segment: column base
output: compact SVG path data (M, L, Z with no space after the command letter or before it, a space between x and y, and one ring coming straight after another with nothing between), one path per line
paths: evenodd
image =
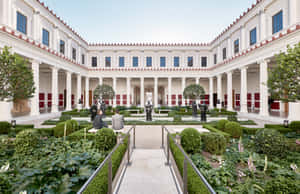
M289 113L288 120L293 121L300 121L300 102L289 102Z
M242 106L240 110L241 113L248 113L247 105L246 107L244 107Z
M52 105L51 113L58 113L59 111L57 106Z

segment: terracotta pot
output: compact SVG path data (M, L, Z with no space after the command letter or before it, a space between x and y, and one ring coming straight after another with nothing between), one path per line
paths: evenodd
M28 100L26 99L18 99L13 102L13 109L11 110L11 114L15 117L19 116L23 116L29 114L31 110L29 106L28 105Z

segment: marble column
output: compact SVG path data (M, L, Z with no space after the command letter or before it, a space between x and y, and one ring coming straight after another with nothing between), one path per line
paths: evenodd
M51 111L52 113L56 113L60 110L58 110L59 105L58 100L59 96L58 95L58 68L56 67L52 67L52 103Z
M144 77L141 77L140 80L140 106L143 107L144 107L145 102L144 95Z
M218 105L217 103L217 108L220 109L222 108L222 74L221 74L217 76L217 99L219 103Z
M268 62L267 60L263 60L259 62L260 66L260 113L258 113L262 116L267 116L269 115L268 108L268 89L267 85L268 77Z
M240 112L243 113L248 113L247 102L247 67L242 67L241 70L241 88L240 101L241 107Z
M233 105L232 100L233 102L232 89L232 71L228 71L230 72L227 72L227 110L229 111L233 111Z
M89 109L90 108L89 95L89 77L86 77L85 80L85 92L86 90L85 95L85 108Z
M182 106L186 106L184 95L183 95L185 87L186 87L186 79L184 76L182 79L182 88L181 86L182 90Z
M130 81L131 83L131 78L129 77L127 77L127 96L126 94L127 102L127 107L130 107L131 106L130 101L130 93L131 85Z
M40 115L39 106L39 68L40 62L35 60L33 60L32 63L32 67L33 77L35 89L35 93L34 93L32 98L31 99L31 116L36 116Z
M116 102L117 88L117 79L115 76L113 79L113 90L115 91L115 95L113 99L113 107L116 107Z
M67 71L66 74L66 78L67 76L66 81L66 110L68 111L72 110L72 88L71 83L72 85L71 81L72 83L72 76L71 72Z
M81 93L82 95L81 87L82 89L81 83L82 85L81 76L79 73L77 76L77 99L74 99L77 101L75 101L77 105L77 109L80 109L81 107L81 105L79 105L79 99L81 99Z
M212 109L214 108L214 101L213 103L214 99L213 97L214 91L214 85L213 81L214 81L213 77L210 77L209 80L209 108Z
M156 76L154 79L154 107L158 107L158 79Z
M172 84L172 79L170 76L168 79L168 106L171 107L172 105L172 96L171 92Z

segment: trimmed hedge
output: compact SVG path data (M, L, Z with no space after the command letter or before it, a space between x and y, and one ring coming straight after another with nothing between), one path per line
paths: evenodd
M226 123L224 131L225 132L229 134L234 138L240 138L238 137L242 136L243 132L241 127L239 123L235 122L229 122L227 123Z
M199 132L196 129L192 128L186 128L180 133L181 139L181 144L183 148L187 153L192 154L197 153L201 153L201 136Z
M91 182L83 193L85 194L106 193L108 192L108 166L106 163L102 169L95 177ZM119 146L113 154L111 159L112 161L112 170L113 180L121 163L127 148L128 144L128 138L126 138L123 144Z
M187 167L187 171L188 171L187 175L188 183L188 193L191 194L208 194L210 193L201 179L194 170L190 164L188 164ZM184 156L180 150L174 143L170 136L170 148L175 161L179 171L180 171L181 176L183 177L183 172Z
M116 134L115 134L113 129L106 128L102 128L96 132L95 141L95 147L101 151L108 151L112 149L117 143L117 138Z
M15 148L15 153L18 154L31 155L34 151L37 146L38 146L39 142L39 134L36 130L32 130L32 129L30 130L25 130L19 133L16 137L15 142L14 140Z
M61 115L60 120L59 118L60 122L63 122L68 120L71 120L72 119L71 115Z
M217 133L224 136L226 138L227 142L229 142L231 135L227 133L220 130L219 130L211 125L210 124L207 124L203 125L203 127L209 130L209 131Z
M218 121L216 126L217 128L218 129L224 131L225 127L225 125L230 121L223 119Z
M244 134L253 135L255 135L257 131L262 129L264 128L253 128L241 127Z
M11 124L7 122L0 122L0 134L8 134L11 127Z
M75 132L69 135L67 138L69 141L79 141L84 139L84 129L82 129L80 130ZM87 127L86 139L88 140L95 141L95 138L96 134L94 133L88 133L88 130L92 128L92 126L88 126L90 127Z
M296 132L298 133L296 134L300 134L300 121L294 121L290 123L289 128Z
M227 144L226 138L222 135L217 133L202 133L201 136L201 140L203 144L203 149L208 152L212 154L220 155L223 154L226 148Z
M67 120L69 121L58 123L54 129L54 136L57 137L63 137L64 135L64 129L66 123L66 136L67 136L75 131L76 127L77 126L73 123L77 122L77 121ZM78 124L77 125L78 127Z
M173 117L173 121L176 122L181 122L182 121L182 117L180 115L176 115Z

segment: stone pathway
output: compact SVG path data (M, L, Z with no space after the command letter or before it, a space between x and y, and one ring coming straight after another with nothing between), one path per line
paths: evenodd
M162 149L137 149L133 151L132 160L132 164L127 168L119 189L116 193L121 194L174 194L178 193L177 188L170 170L169 166L165 166L166 159L165 155Z

